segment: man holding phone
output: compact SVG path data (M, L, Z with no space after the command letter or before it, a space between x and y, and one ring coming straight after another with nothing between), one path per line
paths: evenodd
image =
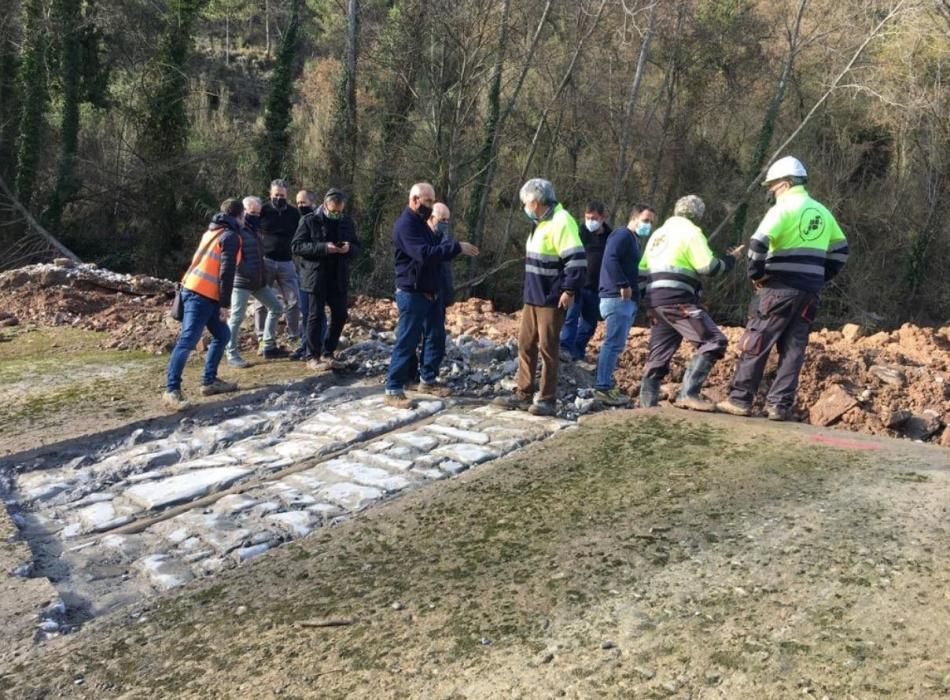
M308 296L308 317L306 322L307 346L311 356L307 366L313 371L325 371L331 369L344 369L345 365L336 351L348 314L349 261L358 254L359 246L352 219L344 213L347 196L340 190L331 188L326 194L322 205L301 219L292 242L292 250L300 272L300 287ZM330 321L328 329L325 310L328 305L330 309Z

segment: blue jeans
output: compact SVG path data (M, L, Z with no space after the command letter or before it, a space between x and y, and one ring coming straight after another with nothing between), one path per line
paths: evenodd
M272 288L266 286L256 290L233 288L231 302L231 311L228 323L230 334L230 339L227 345L226 352L229 359L235 360L240 358L240 350L239 345L241 325L245 317L249 298L253 297L267 309L262 342L265 349L274 347L275 343L278 319L283 312L283 307Z
M587 346L595 331L600 317L598 311L599 298L597 292L586 288L581 290L565 317L565 322L560 334L560 344L575 360L584 358Z
M220 307L218 303L187 290L182 290L184 313L181 331L170 358L167 373L166 390L171 391L180 390L183 370L190 354L196 347L206 327L214 338L209 347L205 363L202 384L207 385L213 383L217 377L217 371L230 337L228 326L219 318Z
M396 331L396 340L391 359L389 371L385 387L386 393L398 393L402 391L409 377L410 366L420 340L424 335L425 341L423 349L424 363L420 369L420 379L425 382L432 382L436 380L445 351L444 314L444 307L438 299L429 299L424 294L399 290L396 294L396 302L399 313L399 319Z
M606 330L605 337L598 360L597 367L595 389L606 391L614 387L613 376L619 356L625 348L629 331L633 323L637 309L637 304L632 300L626 300L618 298L601 298L599 310L605 321Z

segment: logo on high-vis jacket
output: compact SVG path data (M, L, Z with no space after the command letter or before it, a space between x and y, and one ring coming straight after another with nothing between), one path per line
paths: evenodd
M802 212L799 224L799 232L802 239L808 241L814 240L821 236L824 229L825 224L820 210L813 208L807 208Z

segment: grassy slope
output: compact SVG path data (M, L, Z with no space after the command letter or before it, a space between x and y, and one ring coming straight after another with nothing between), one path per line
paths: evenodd
M0 684L13 697L39 696L51 691L87 697L471 697L630 696L761 697L874 695L929 696L950 691L946 646L950 540L944 520L950 485L947 457L939 450L855 438L857 446L885 447L876 452L823 448L811 429L662 412L625 412L597 418L532 450L411 494L262 558L228 575L154 602L135 619L119 613L26 658L10 659ZM307 628L300 620L349 618L348 626Z

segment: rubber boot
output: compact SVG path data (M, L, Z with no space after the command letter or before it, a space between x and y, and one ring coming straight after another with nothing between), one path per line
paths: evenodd
M657 377L644 377L641 382L639 400L641 408L651 408L658 405L659 392L661 380Z
M707 400L701 396L700 392L712 368L713 364L706 355L698 355L693 358L684 376L679 395L674 403L676 407L705 412L715 412L716 408L714 403Z

